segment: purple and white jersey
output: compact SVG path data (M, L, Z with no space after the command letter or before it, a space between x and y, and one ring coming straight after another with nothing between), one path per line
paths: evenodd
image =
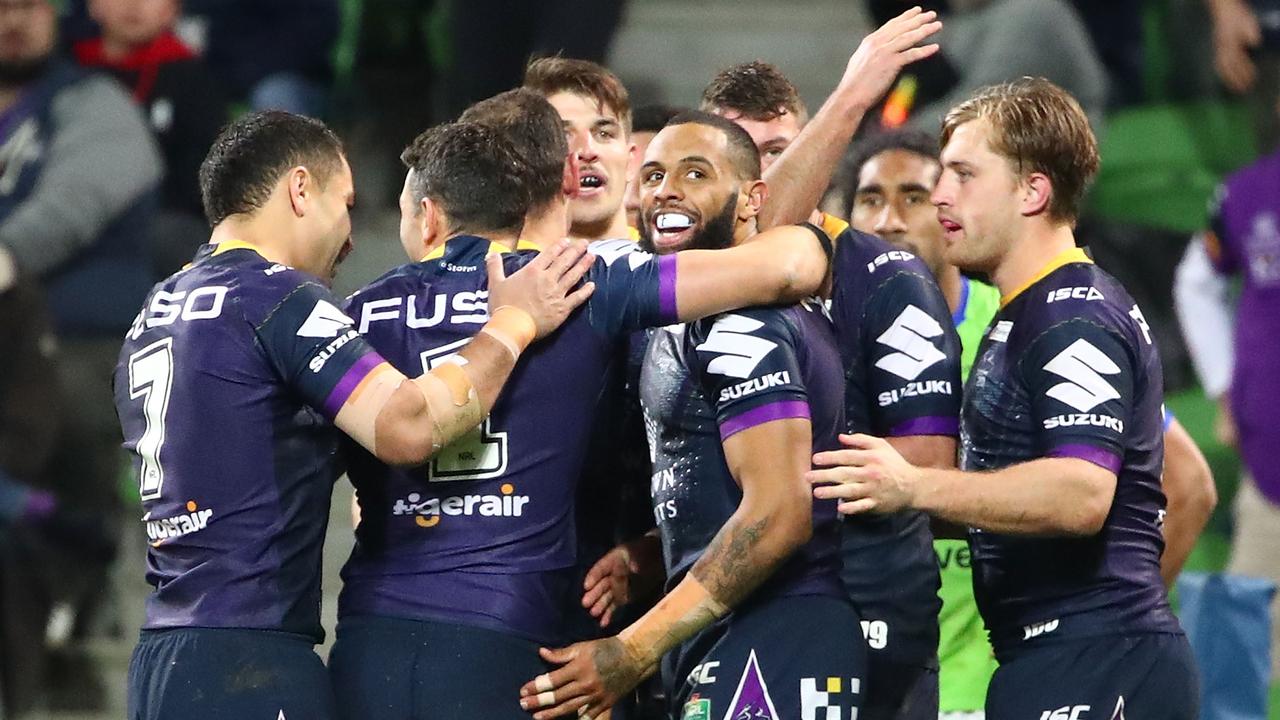
M656 331L650 340L641 377L641 395L653 464L651 491L667 569L668 589L679 582L741 503L742 491L727 465L721 441L751 427L779 419L810 418L815 452L836 448L843 425L843 375L830 321L820 300L795 306L746 309ZM787 595L844 595L839 579L839 528L834 501L813 500L813 536L753 593L752 600Z
M1024 641L1040 642L1121 633L1181 631L1168 605L1158 566L1164 544L1160 526L1166 505L1161 483L1163 456L1162 374L1159 357L1140 309L1119 283L1089 261L1082 251L1072 250L1055 259L1032 284L1004 304L985 335L966 388L961 421L961 467L967 471L995 470L1041 458L1075 458L1093 463L1117 474L1115 497L1101 532L1089 537L1036 537L970 530L976 598L997 652Z
M1232 408L1239 434L1242 458L1260 490L1274 503L1280 503L1280 429L1274 421L1273 405L1280 397L1280 304L1280 153L1273 154L1230 176L1220 188L1211 213L1211 231L1206 234L1206 249L1216 268L1222 273L1243 276L1235 325L1235 361L1231 389Z
M593 242L597 260L586 278L596 284L595 293L554 334L530 347L522 356L488 418L480 427L443 449L428 465L412 469L388 467L357 447L351 450L348 469L362 510L356 545L342 573L344 584L339 603L340 616L368 615L465 624L520 635L541 642L558 641L576 559L575 497L596 418L599 398L630 331L675 320L676 258L643 254L632 241ZM485 255L506 249L475 236L458 236L423 261L395 269L349 298L346 308L373 347L404 373L414 377L457 354L489 318ZM537 256L524 250L503 255L508 276Z
M202 627L263 629L303 634L319 642L323 635L319 620L321 554L333 482L341 472L335 460L339 432L329 423L359 384L383 359L362 340L329 292L314 276L268 261L243 242L203 246L190 266L154 287L125 339L114 377L115 405L139 481L149 548L147 579L156 589L147 602L145 628Z

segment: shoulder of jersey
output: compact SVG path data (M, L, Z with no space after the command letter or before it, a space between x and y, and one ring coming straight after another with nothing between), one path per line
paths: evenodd
M344 302L354 303L370 297L381 297L391 293L399 293L404 288L420 288L425 277L433 273L432 265L438 265L439 261L434 260L428 262L410 263L393 268L347 297Z
M1073 319L1086 319L1118 329L1130 326L1129 310L1135 303L1120 284L1094 264L1076 263L1064 267L1050 275L1047 282L1041 282L1026 291L1025 304L1015 322L1030 330L1041 329Z
M626 257L633 267L642 264L652 258L652 254L640 249L636 242L626 239L607 239L594 241L588 244L588 250L607 266L611 266L619 259Z
M908 270L916 272L927 271L921 260L911 252L898 248L877 236L848 228L837 238L836 255L845 257L843 263L861 268L869 274L875 275L883 271Z

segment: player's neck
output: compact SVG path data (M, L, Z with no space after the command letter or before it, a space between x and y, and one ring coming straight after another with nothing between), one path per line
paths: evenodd
M963 283L961 274L958 267L945 262L937 276L938 284L953 315L959 308L963 293Z
M501 231L493 231L485 233L484 237L492 243L504 246L510 250L515 250L521 237L521 233L517 232Z
M232 241L239 241L253 246L262 257L270 262L297 268L302 260L291 251L290 243L285 239L289 237L288 233L274 231L268 218L256 214L251 216L236 215L226 218L213 229L209 242L216 245Z
M1004 297L1017 292L1035 279L1048 263L1061 254L1076 247L1074 235L1070 224L1052 225L1039 225L1029 233L1013 243L1008 252L991 273L991 279Z
M543 248L549 247L563 239L568 235L569 226L567 208L567 204L562 202L543 209L530 212L526 217L520 239L537 245Z
M620 204L613 216L603 222L590 224L584 223L575 223L571 226L569 234L570 238L576 240L580 239L590 241L610 239L626 238L630 236L626 213L625 206Z

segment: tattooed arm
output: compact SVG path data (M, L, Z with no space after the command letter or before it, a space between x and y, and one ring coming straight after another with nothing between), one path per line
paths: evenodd
M717 620L749 595L812 535L811 495L804 474L810 469L811 427L807 418L789 418L760 424L729 436L722 443L731 473L742 488L743 498L734 514L725 523L687 575L659 604L615 637L542 652L544 660L563 667L534 679L522 689L521 707L535 711L535 720L579 715L596 718L656 669L661 656Z

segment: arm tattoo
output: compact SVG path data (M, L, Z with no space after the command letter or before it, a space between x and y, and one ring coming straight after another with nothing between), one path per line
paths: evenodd
M767 578L785 557L759 553L760 545L766 538L769 528L769 517L764 517L749 524L736 518L731 518L715 537L691 571L704 585L712 596L728 607L734 607Z

